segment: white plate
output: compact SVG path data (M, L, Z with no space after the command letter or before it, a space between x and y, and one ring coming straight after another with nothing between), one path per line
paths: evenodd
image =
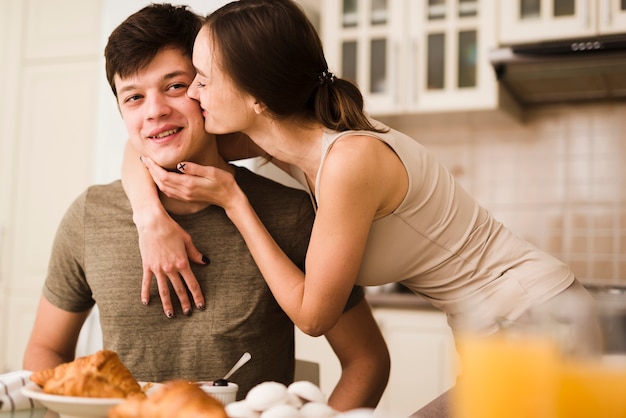
M25 396L38 401L48 409L58 413L63 418L106 418L109 409L125 400L122 398L98 398L63 396L44 393L41 387L33 382L30 382L22 388L22 392ZM162 385L158 383L151 383L152 387L147 390L148 395ZM147 382L139 382L143 389Z

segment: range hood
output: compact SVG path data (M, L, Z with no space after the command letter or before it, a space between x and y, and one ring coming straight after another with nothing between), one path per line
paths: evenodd
M618 35L506 46L492 51L489 57L501 85L507 89L519 103L523 105L605 99L626 98L626 34Z

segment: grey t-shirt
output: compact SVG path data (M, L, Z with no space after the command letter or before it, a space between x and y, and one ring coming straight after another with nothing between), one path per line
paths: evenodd
M173 217L192 237L196 247L212 261L209 265L191 267L205 294L206 311L194 310L192 317L184 317L175 299L175 316L169 320L163 313L155 282L151 289L151 304L145 306L140 303L142 265L136 228L132 220L132 210L119 180L110 184L89 187L70 207L60 225L54 242L44 294L51 303L64 310L78 312L88 310L97 302L100 313L104 347L116 351L137 380L158 382L178 378L193 380L212 380L222 377L245 351L252 353L252 360L231 378L241 386L238 397L242 398L251 387L263 381L272 380L289 384L293 379L294 355L293 324L277 304L251 256L241 235L220 207L212 206L193 214ZM237 168L236 179L263 223L279 245L295 264L303 268L314 215L307 193L285 187L242 168ZM363 297L362 289L355 288L346 309L358 303Z

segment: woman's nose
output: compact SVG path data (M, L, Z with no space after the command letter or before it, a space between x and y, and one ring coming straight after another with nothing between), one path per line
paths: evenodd
M198 100L198 89L196 80L197 76L197 75L195 76L192 82L187 89L186 95L190 98L196 100Z

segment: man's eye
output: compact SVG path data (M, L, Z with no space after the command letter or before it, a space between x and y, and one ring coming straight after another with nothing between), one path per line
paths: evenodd
M186 90L187 89L187 85L183 83L177 83L170 86L170 89L174 90L178 90L182 89Z
M124 101L125 103L137 101L137 100L141 99L141 96L139 95L134 95L127 97Z

